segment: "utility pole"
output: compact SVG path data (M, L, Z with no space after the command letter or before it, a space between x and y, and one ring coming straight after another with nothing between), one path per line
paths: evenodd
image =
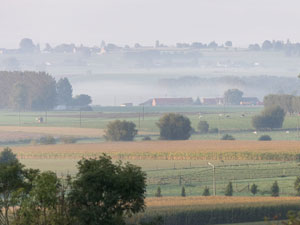
M208 165L212 167L213 169L213 191L215 197L216 195L216 186L215 171L215 165L211 164L213 163L208 162Z
M297 137L299 140L299 114L297 114Z
M143 107L143 122L144 120L144 104L142 105Z
M79 120L80 124L80 129L82 125L82 119L81 112L81 108L80 111L79 117L80 121Z

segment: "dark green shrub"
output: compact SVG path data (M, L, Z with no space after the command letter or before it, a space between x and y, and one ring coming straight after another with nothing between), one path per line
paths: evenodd
M285 113L283 109L281 107L277 106L272 106L265 108L261 115L257 115L252 118L252 124L254 128L259 129L269 129L280 128L282 127L285 115Z
M210 196L210 192L208 187L205 187L205 188L203 192L202 196Z
M181 191L181 195L182 197L186 197L186 194L184 186L183 186Z
M63 136L65 137L61 137L61 142L63 142L65 144L69 144L76 143L77 142L76 138L68 136Z
M150 136L144 136L142 140L144 141L148 141L152 140Z
M271 189L271 196L276 197L280 196L279 195L279 193L280 189L277 181L275 181L272 186Z
M198 130L201 134L205 134L208 133L209 129L209 125L207 121L199 121L198 126Z
M258 140L261 141L270 141L273 139L268 135L263 135L261 136L260 136Z
M220 132L219 131L219 129L217 128L211 128L210 130L209 128L209 133L213 133L212 134Z
M168 113L159 119L159 121L157 124L160 130L160 139L165 140L188 140L191 135L191 133L192 129L190 120L186 117L182 115L173 113Z
M226 134L222 136L221 140L235 140L235 139L232 135Z
M162 188L158 187L156 193L155 192L155 197L162 197L161 189Z
M229 182L227 186L226 187L225 192L225 196L232 196L233 194L233 189L232 182Z
M108 141L132 141L137 134L138 131L135 129L136 125L133 122L116 120L112 122L110 122L108 123L107 128L105 131L105 133L104 138Z
M51 145L56 144L56 141L54 137L49 135L47 136L41 137L39 141L40 144L47 145Z
M258 186L256 184L252 184L252 185L250 189L251 193L254 195L256 195L258 191Z

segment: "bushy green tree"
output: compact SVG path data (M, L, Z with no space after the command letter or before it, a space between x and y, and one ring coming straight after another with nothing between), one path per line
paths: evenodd
M160 130L160 139L167 140L188 140L191 135L191 133L192 129L190 120L186 117L182 115L173 113L169 113L162 116L157 124Z
M69 81L68 78L64 77L66 78L62 78L57 82L56 86L57 94L57 104L62 105L70 105L72 102L73 89L72 86Z
M202 192L202 196L210 196L210 192L208 187L206 186L204 189L203 194Z
M224 94L224 100L226 104L235 105L239 105L242 100L243 92L237 89L231 89L227 90Z
M209 125L207 121L199 121L198 126L198 130L201 134L205 134L208 133L209 129Z
M280 189L277 181L275 181L272 186L271 189L271 196L276 197L280 196L279 195L279 193Z
M107 141L132 141L137 134L138 131L135 129L136 125L133 122L116 120L112 122L109 122L105 131L105 135L104 136Z
M258 191L258 186L256 184L252 184L252 185L250 189L251 193L254 195L256 195Z
M225 196L232 196L233 194L233 187L232 182L229 182L227 186L226 187L225 192Z
M78 162L78 172L75 179L72 183L72 187L68 198L71 204L70 213L77 220L79 224L91 224L120 225L124 224L124 216L133 214L144 210L145 204L144 200L146 191L146 174L142 172L141 168L128 163L124 165L120 162L114 164L109 156L104 155L96 159L83 159Z
M18 162L18 160L16 156L9 147L7 147L2 150L4 151L1 151L0 156L0 164L8 164Z
M84 94L80 94L80 95L75 96L72 101L72 105L74 106L78 106L82 107L87 106L92 103L92 98L88 95Z
M261 114L262 115L257 115L252 118L252 124L254 128L259 129L269 129L280 128L282 127L285 115L285 113L283 109L279 106L272 106L265 108Z

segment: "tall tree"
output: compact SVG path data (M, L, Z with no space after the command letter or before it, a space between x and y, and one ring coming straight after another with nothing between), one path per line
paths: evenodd
M69 81L68 78L61 78L57 83L56 87L57 93L57 103L60 105L71 105L72 101L72 99L73 91L72 86Z
M166 140L188 140L191 135L191 133L192 129L190 120L186 117L182 115L179 114L169 113L160 118L158 123L157 124L160 130L160 138Z
M243 92L237 89L231 89L227 90L224 94L224 100L226 104L235 105L239 105L242 100Z
M69 196L71 203L71 215L75 217L80 224L93 224L120 225L124 224L124 216L133 214L144 210L145 202L144 203L146 188L146 174L140 170L142 169L129 163L124 165L120 162L113 164L112 159L108 156L104 155L97 159L82 159L78 164L79 171L73 183Z

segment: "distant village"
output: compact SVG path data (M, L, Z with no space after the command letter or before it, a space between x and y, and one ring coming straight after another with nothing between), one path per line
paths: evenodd
M195 99L197 100L192 100L194 99L190 97L188 98L153 98L139 104L141 106L154 106L152 107L159 106L182 106L203 105L212 105L210 106L217 105L226 105L226 103L223 97L199 98ZM246 106L252 106L263 105L263 101L262 103L257 97L243 97L239 104L239 105ZM133 106L133 103L124 103L119 106L125 107L129 107Z

